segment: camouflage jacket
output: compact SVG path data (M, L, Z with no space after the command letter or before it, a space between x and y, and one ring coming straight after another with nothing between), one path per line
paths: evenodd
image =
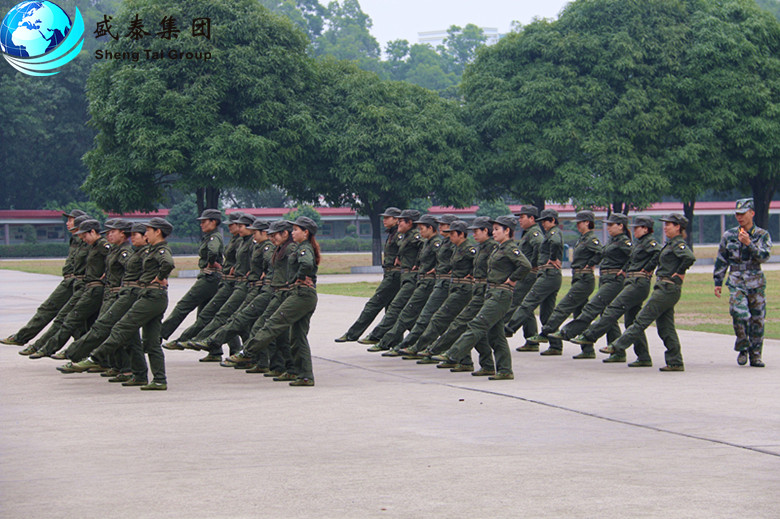
M769 232L754 225L749 232L751 239L750 245L744 245L738 239L739 227L735 227L726 231L721 239L714 268L714 286L722 286L727 271L730 267L729 283L738 286L752 283L751 279L756 278L755 273L761 270L760 264L766 262L770 257L772 244ZM758 276L763 284L763 276Z

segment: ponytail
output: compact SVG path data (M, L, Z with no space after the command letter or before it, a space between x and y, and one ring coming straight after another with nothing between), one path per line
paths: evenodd
M314 236L310 232L309 236L309 240L314 252L314 254L316 265L320 265L321 257L320 247L316 240Z
M286 250L292 241L292 234L288 231L280 231L283 232L287 232L288 236L287 240L281 245L276 248L272 257L272 264L277 263L286 252Z

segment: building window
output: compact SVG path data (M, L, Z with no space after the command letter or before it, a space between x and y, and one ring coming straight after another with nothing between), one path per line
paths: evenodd
M371 224L368 222L360 222L359 227L359 235L365 236L367 235L371 235L372 233L371 228Z
M333 232L333 224L331 223L323 223L321 229L320 234L323 236L331 236Z

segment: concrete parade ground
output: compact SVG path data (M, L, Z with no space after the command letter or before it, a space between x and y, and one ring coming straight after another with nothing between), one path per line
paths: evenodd
M655 367L633 369L596 360L572 360L579 347L567 342L562 358L514 352L522 338L510 338L516 380L494 381L366 352L359 343L334 344L333 339L344 333L366 303L364 298L320 294L309 337L314 357L315 387L291 387L282 382L209 363L199 363L200 351L166 351L168 392L145 392L111 383L95 374L62 375L54 368L64 361L22 358L18 347L0 345L0 518L322 518L484 518L548 517L777 518L780 512L780 343L766 341L763 369L737 366L732 336L680 331L686 372L660 374L664 349L653 327L647 331ZM0 337L10 335L27 322L58 282L57 277L0 270ZM170 285L170 309L195 280L173 278ZM191 314L177 333L194 320Z

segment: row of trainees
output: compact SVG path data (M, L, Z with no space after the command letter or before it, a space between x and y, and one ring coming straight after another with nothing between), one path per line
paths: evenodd
M229 227L233 236L226 249L218 229L222 218L219 210L206 210L199 218L204 235L199 250L200 273L195 284L163 323L162 318L167 306L167 277L174 266L165 238L173 230L169 222L155 217L147 223L134 225L124 220L106 221L105 239L100 237L99 223L76 210L66 215L72 235L70 252L63 268L63 280L26 326L1 342L8 344L23 345L33 338L54 318L54 323L39 339L19 352L34 359L48 356L71 361L56 369L64 373L97 372L124 386L139 386L143 389L166 390L167 384L161 337L167 338L193 309L201 307L194 334L208 328L213 334L204 335L203 343L222 340L212 347L208 360L221 360L222 344L241 336L247 341L241 356L254 359L253 372L263 372L263 363L267 364L269 346L275 346L273 359L281 370L273 380L288 380L292 386L313 386L314 382L307 336L310 319L316 305L316 275L320 250L314 238L318 226L310 218L302 217L294 222L277 221L270 224L243 213L231 213ZM143 356L143 351L149 355L153 379L149 384ZM76 340L61 354L56 353L72 337ZM165 345L172 349L182 349L175 340ZM143 330L143 341L138 335L139 328ZM222 309L229 302L237 306ZM160 265L155 271L152 262Z
M476 219L469 228L453 215L431 216L389 207L382 216L388 237L385 243L382 282L354 324L336 342L356 341L372 345L368 350L462 372L499 379L513 379L506 340L523 327L526 343L516 349L522 352L539 352L539 343L550 343L541 356L561 356L563 339L582 346L575 359L596 359L594 343L605 334L609 345L599 351L609 354L606 363L626 363L626 350L633 345L637 358L629 367L652 367L644 330L655 320L666 350L664 371L685 371L679 340L674 325L674 307L679 299L686 271L696 259L684 240L687 218L673 213L663 218L666 242L663 246L653 237L654 221L647 217L635 217L630 231L626 215L614 213L605 221L610 240L603 246L594 232L595 216L592 211L580 211L575 219L580 236L573 250L571 290L555 305L561 282L563 243L556 211L524 205L518 215ZM752 201L740 200L736 209L741 231L728 230L721 242L715 268L715 292L718 297L728 268L738 363L762 368L763 307L747 309L749 302L764 301L760 263L769 258L771 243L767 232L752 225ZM358 339L383 308L386 313L381 321L364 339ZM470 351L472 347L478 350L480 369L475 372ZM591 297L596 285L594 271L597 264L600 268L598 291ZM518 241L513 234L518 223L524 232ZM539 307L542 332L538 332L535 309ZM642 306L650 293L653 271L657 280L649 300ZM617 320L624 315L626 330L621 333ZM474 244L467 236L468 230L473 231ZM574 318L560 328L571 314Z

